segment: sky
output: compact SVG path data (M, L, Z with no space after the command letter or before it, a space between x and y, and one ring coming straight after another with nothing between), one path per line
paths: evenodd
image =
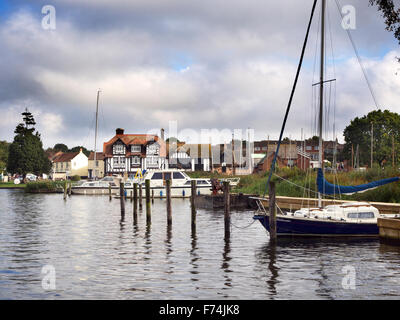
M245 129L252 128L256 140L278 138L294 79L312 6L313 0L250 0L246 1L192 0L112 0L72 0L38 1L0 0L0 113L2 117L0 129L0 140L12 141L15 127L22 119L21 113L27 108L33 113L45 148L63 143L70 147L81 145L94 150L95 115L97 91L100 90L97 150L101 150L102 143L112 138L116 128L124 128L126 133L159 133L161 128L165 128L167 137L173 134L171 122L177 127L178 138L191 142L207 142L201 132L208 131L229 140L233 131L238 139L247 137ZM341 7L351 5L355 10L355 29L350 31L358 49L364 67L377 101L376 106L345 30L335 0L328 0L326 42L326 80L337 79L326 87L326 97L324 139L336 138L343 142L343 129L356 117L361 117L378 108L400 113L400 66L395 58L400 55L399 44L391 33L387 31L381 14L365 0L339 0ZM320 10L318 6L313 22L303 65L284 136L301 140L301 131L309 138L316 133L316 96L314 84L319 81L319 60L318 45ZM55 8L55 19L50 20L49 11L43 9L47 4Z

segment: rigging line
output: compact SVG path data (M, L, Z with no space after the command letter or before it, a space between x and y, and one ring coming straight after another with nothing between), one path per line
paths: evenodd
M268 187L274 170L276 161L283 135L288 116L294 95L297 84L301 69L307 44L308 39L311 26L317 2L317 0L314 0L314 2L305 38L299 63L295 79L291 94L285 115L283 124L281 130L279 139L277 147L272 164L270 170L268 179L264 194L264 198L268 191Z
M362 61L358 52L358 50L353 39L349 30L350 29L346 29L346 32L352 45L356 55L358 61L362 70L364 77L366 81L372 97L374 101L376 108L379 109L379 108L376 97L373 90L365 69L362 63ZM340 16L344 19L344 17L340 9L341 7L339 0L335 0Z

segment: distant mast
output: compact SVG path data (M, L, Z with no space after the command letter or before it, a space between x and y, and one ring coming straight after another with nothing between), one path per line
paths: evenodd
M95 138L94 155L94 164L93 175L94 181L96 178L96 160L97 144L97 140L98 122L98 112L99 96L100 90L98 90L97 95L96 112L95 132Z
M319 120L319 167L323 172L323 114L323 107L324 99L323 101L324 85L324 62L325 40L325 18L326 0L322 0L321 25L321 53L320 76L320 97ZM322 197L320 191L318 194L318 207L322 208Z

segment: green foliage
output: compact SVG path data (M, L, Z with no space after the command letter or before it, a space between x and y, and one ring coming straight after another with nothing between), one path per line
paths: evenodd
M61 190L64 186L65 182L63 181L39 181L35 182L31 182L27 183L25 188L25 192L53 192Z
M81 179L79 175L75 175L71 177L71 181L80 181Z
M286 180L283 180L275 176L271 179L276 183L276 192L277 196L306 197L315 198L317 190L316 183L317 171L312 171L307 174L299 170L283 168L276 171L277 175ZM396 169L390 168L383 169L376 167L366 171L355 171L335 174L326 174L326 178L329 182L344 185L357 185L391 177L398 176L399 172ZM392 183L378 188L361 193L341 197L342 200L400 203L400 183ZM255 174L241 177L239 185L235 188L234 192L238 192L255 195L264 195L268 178L268 172L261 174ZM308 192L303 188L310 189Z
M8 159L8 149L10 144L8 142L4 141L0 141L0 174L6 168Z
M64 152L68 152L69 148L68 150L68 146L62 143L57 143L59 144L55 144L53 148L54 151L56 152L60 151Z
M29 128L29 127L35 124L32 114L26 110L23 114L23 117L25 124L21 123L16 127L14 141L9 146L8 150L7 169L12 174L16 173L25 175L28 173L33 173L40 176L43 173L49 173L51 168L51 163L48 159L43 149L42 143L38 132L35 133L35 127Z
M91 152L91 151L86 149L85 147L81 146L77 146L72 148L67 152L79 152L81 148L82 150L82 151L88 158L89 156Z
M355 119L351 121L350 125L345 128L344 133L345 142L344 152L349 160L351 159L352 149L352 145L354 152L359 144L360 165L370 165L371 143L372 123L374 124L373 129L373 159L382 166L387 161L391 160L392 156L392 149L393 137L395 150L399 150L400 132L400 115L387 110L383 111L379 110L370 112L369 114L361 118L356 117Z
M395 37L399 42L400 44L400 8L396 8L394 4L394 0L371 0L369 1L371 5L375 5L377 6L379 11L381 11L385 20L386 28L389 32L394 32Z

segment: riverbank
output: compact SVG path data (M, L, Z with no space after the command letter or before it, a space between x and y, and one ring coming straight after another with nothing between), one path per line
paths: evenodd
M278 169L272 179L276 184L276 196L299 197L314 198L317 192L316 181L317 171L314 171L306 173L298 169L290 169L285 168ZM399 175L398 171L390 168L385 169L375 168L364 172L342 172L335 174L326 174L325 177L329 182L342 185L358 185ZM336 199L360 201L368 201L392 203L400 203L400 184L396 182L368 191L351 195L343 196L336 195ZM233 192L248 194L253 194L261 196L265 193L268 177L268 173L256 174L240 177L240 181L237 187L233 189Z
M25 192L32 193L54 193L63 192L64 187L65 185L65 181L55 181L45 180L47 181L43 181L31 182L27 183L25 187Z
M15 184L12 182L1 182L0 185L0 189L24 189L26 186L26 184Z

